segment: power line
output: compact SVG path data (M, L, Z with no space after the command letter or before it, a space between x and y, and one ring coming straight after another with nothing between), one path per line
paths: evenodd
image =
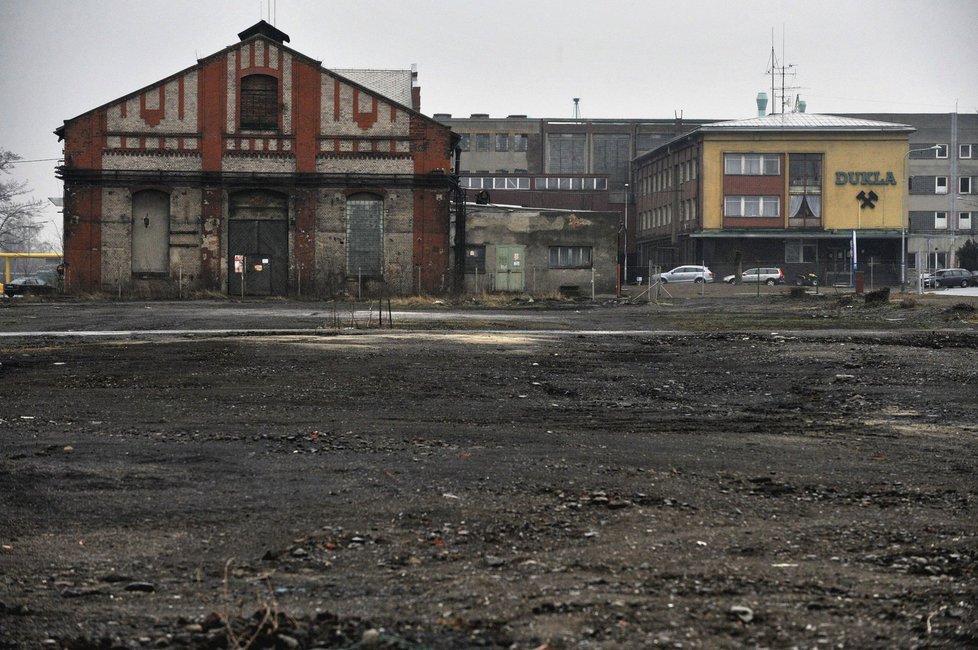
M44 159L22 160L10 160L5 162L4 164L9 165L14 165L24 163L46 162L53 161L58 161L63 160L60 158L53 158L49 159Z

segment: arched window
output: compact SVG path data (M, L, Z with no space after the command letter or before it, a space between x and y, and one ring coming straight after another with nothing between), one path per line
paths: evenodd
M255 74L241 78L240 97L240 129L266 130L279 128L278 80L273 76Z
M376 277L383 277L383 227L384 205L381 197L366 193L358 193L349 197L346 204L347 230L347 273L351 275L360 275Z

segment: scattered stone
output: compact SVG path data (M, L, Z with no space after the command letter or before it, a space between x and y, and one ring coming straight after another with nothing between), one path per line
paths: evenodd
M224 621L221 615L215 612L212 612L206 616L201 623L202 629L206 631L221 628L224 626Z
M744 623L749 623L753 620L754 616L753 610L749 607L745 606L739 606L735 605L730 608L729 613L730 616Z
M380 640L380 631L374 628L369 628L362 633L361 644L364 647L376 647Z
M117 573L110 573L101 577L100 579L102 582L109 583L132 582L132 577Z
M61 590L61 596L65 598L76 598L101 595L105 592L95 588L75 588L69 587Z

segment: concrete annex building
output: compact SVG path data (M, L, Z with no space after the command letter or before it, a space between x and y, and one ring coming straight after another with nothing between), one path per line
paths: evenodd
M440 292L452 286L451 219L456 194L451 177L456 140L449 128L419 113L419 89L398 93L373 90L369 73L358 81L322 67L320 63L286 46L287 35L263 21L238 34L240 41L167 78L66 121L55 133L64 140L64 223L67 291L128 290L175 295L179 286L247 295L329 295L340 291L385 293ZM395 78L392 88L405 88Z

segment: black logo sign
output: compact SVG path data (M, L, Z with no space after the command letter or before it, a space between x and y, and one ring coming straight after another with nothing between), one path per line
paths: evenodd
M874 191L870 190L869 192L861 191L855 197L862 202L860 208L860 209L868 207L874 210L876 201L879 201L879 197Z

